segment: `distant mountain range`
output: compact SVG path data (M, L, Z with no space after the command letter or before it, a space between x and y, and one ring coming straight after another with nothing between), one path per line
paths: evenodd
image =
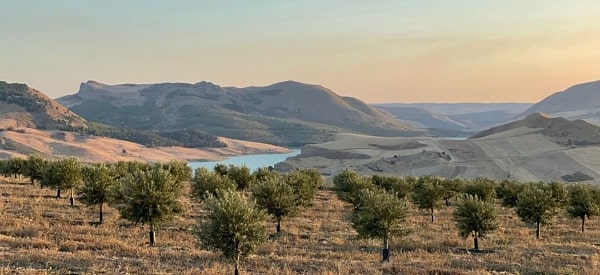
M418 103L412 104L388 103L386 104L372 104L371 106L381 109L389 113L399 120L409 123L419 128L440 129L445 130L460 131L464 132L464 136L474 133L505 122L509 121L522 112L533 105L528 103Z
M264 87L250 87L244 88L222 87L209 82L201 82L193 84L179 83L109 85L93 81L89 81L81 84L79 93L58 98L57 101L89 120L114 126L156 131L168 131L188 129L197 129L219 136L289 146L298 146L326 141L331 133L346 132L385 136L415 135L415 128L410 124L401 122L384 112L372 107L357 99L349 97L341 97L330 90L321 86L289 81L278 83Z

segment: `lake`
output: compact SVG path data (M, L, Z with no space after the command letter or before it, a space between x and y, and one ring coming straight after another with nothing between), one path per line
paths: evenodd
M295 156L300 153L300 149L292 149L292 151L288 153L278 154L264 154L244 155L231 157L220 161L194 162L189 162L188 165L194 170L199 167L204 167L211 170L215 167L215 165L220 163L226 165L232 164L236 166L246 165L253 171L260 167L264 167L273 166L277 163L281 162L285 160L289 157Z

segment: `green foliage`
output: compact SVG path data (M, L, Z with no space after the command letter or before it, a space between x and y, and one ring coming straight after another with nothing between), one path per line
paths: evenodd
M99 222L103 223L103 204L107 202L109 197L110 192L115 183L115 172L112 167L104 164L95 164L82 167L83 184L77 191L79 201L88 206L93 206L100 205Z
M496 190L497 184L495 180L488 179L484 178L477 178L467 182L464 187L464 193L467 194L478 197L479 199L487 201L494 201L496 197Z
M218 137L198 130L180 130L156 132L152 131L133 128L131 126L121 127L115 125L111 126L97 122L87 121L87 127L75 127L65 124L58 127L61 130L75 132L82 134L107 137L134 142L150 147L165 146L180 146L190 148L208 147L215 148L226 147L226 144L218 140Z
M184 184L176 180L168 171L156 166L148 170L137 170L132 172L121 178L115 188L113 201L122 218L126 219L136 224L148 224L153 231L160 223L171 220L175 217L183 213L183 207L179 200L182 194Z
M298 172L302 173L310 178L311 184L314 188L318 189L322 189L325 185L325 180L317 168L304 168L303 169L299 169Z
M28 156L28 157L23 168L23 175L30 178L32 185L36 180L41 181L43 177L43 173L48 165L48 161L39 156L40 155L32 154Z
M356 207L359 203L359 198L361 190L366 189L378 189L372 182L370 178L366 178L361 176L355 172L349 169L345 169L333 178L334 186L337 194L340 199L341 200L352 204Z
M600 214L600 189L597 187L585 184L574 184L569 186L568 187L568 204L566 210L567 214L571 217L581 219L582 223L582 233L584 230L585 220Z
M418 208L423 209L429 209L431 213L432 223L435 219L434 210L440 208L442 204L442 200L445 194L445 190L443 184L442 186L443 179L438 177L430 176L424 176L420 177L413 191L412 196L412 201Z
M558 210L561 208L563 203L562 192L554 189L561 189L555 184L533 183L528 183L517 197L516 212L523 222L532 225L536 225L536 238L539 238L540 225L547 225L551 223L553 218L558 214Z
M227 175L229 172L229 167L226 165L221 163L217 163L214 168L213 170L217 173L223 176L227 176Z
M463 180L458 178L447 178L449 179L445 179L442 181L442 185L444 188L444 199L446 203L446 206L449 206L449 200L457 196L464 189L464 185L465 185Z
M408 232L403 225L407 215L407 210L404 201L400 199L395 195L381 189L365 189L360 191L360 206L354 209L351 218L353 227L357 232L359 238L372 239L379 239L383 241L383 248L388 250L388 243L390 239L404 235Z
M207 198L211 196L218 196L219 193L225 190L236 189L236 184L231 179L216 172L207 169L203 167L200 167L195 170L194 175L192 179L191 184L192 197L199 201L203 201Z
M12 83L8 83L0 80L0 100L9 104L15 104L20 106L26 109L27 111L32 112L45 110L48 105L50 105L50 101L47 99L38 96L34 93L30 92L28 86L24 84Z
M283 176L283 181L288 184L292 188L295 195L295 200L297 205L301 207L308 207L312 206L316 193L323 183L319 180L315 180L310 173L304 172L301 170L295 170Z
M293 188L281 178L269 177L259 182L252 189L253 195L256 200L256 203L261 207L267 210L267 212L275 217L277 222L277 232L280 233L280 225L282 218L297 214L298 210L297 198Z
M237 270L241 258L253 254L267 239L268 234L264 224L266 220L267 214L264 210L260 210L255 207L255 203L247 201L242 195L232 190L227 190L218 197L211 197L207 199L203 214L198 220L195 233L200 242L202 247L213 251L220 252L228 259L234 262Z
M497 229L498 227L496 215L493 202L479 199L478 197L470 195L465 195L462 199L453 213L454 220L459 231L459 235L464 238L467 238L471 234L474 238L481 237L485 237L488 233ZM477 243L475 240L475 249L479 248Z
M80 185L82 181L82 177L81 164L77 158L71 157L52 161L50 162L44 171L42 177L42 182L44 186L49 186L55 188L59 190L64 189L70 189L72 190ZM72 191L71 193L71 199L73 196Z
M260 167L253 172L252 176L255 182L259 182L268 178L273 177L277 178L281 176L278 172L274 170L270 170L269 168L264 167Z
M496 188L496 194L497 198L501 199L502 206L509 207L515 207L518 199L518 195L522 192L525 185L516 181L512 180L503 180Z
M373 175L371 179L372 179L373 184L390 192L396 194L397 198L403 199L407 198L413 190L417 182L416 178L407 177L403 177L383 176Z
M178 183L187 182L192 178L192 169L188 166L186 162L173 160L166 163L160 164L156 164L154 165L158 165L169 172L174 178L174 180L178 182Z
M2 172L5 176L9 176L12 175L16 177L20 175L23 175L25 171L26 161L27 160L17 157L9 157L9 158L3 161L2 164L2 169L1 167Z
M244 165L240 166L230 165L227 174L227 176L235 182L238 190L244 190L250 185L253 180L252 174L248 166Z

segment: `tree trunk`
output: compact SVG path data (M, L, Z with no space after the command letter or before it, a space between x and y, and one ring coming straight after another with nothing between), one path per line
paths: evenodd
M538 239L539 241L540 237L540 221L537 221L536 224L536 239Z
M479 250L478 239L478 233L476 232L474 232L474 250L477 251Z
M99 224L102 224L103 222L103 202L101 202L99 208Z
M448 207L450 206L449 202L449 198L447 197L443 198L445 199L445 206Z
M435 219L434 210L433 206L430 210L431 210L431 222L434 223Z
M155 244L155 235L154 226L152 225L150 225L149 238L149 240L150 246L154 246Z
M276 231L278 234L281 232L281 219L279 218L277 218L277 222Z
M70 195L70 199L69 197L70 202L70 206L74 206L74 199L73 192L73 188L71 188Z
M59 189L61 188L57 189L57 193L56 198L61 198L61 189Z
M239 261L240 255L238 255L240 254L236 255L235 264L235 269L234 273L235 275L239 275Z
M386 238L384 238L384 246L382 250L382 262L388 262L390 261L390 257L389 240Z
M582 216L581 231L583 233L584 233L585 219L585 215L583 218Z

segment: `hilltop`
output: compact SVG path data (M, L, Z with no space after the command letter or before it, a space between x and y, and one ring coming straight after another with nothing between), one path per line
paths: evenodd
M25 127L41 129L57 129L67 127L86 127L87 123L85 119L74 113L55 101L51 99L41 92L24 84L14 83L8 83L0 80L0 110L3 110L0 114L0 128L5 129L11 127Z
M449 178L469 178L484 177L496 179L515 179L521 181L577 181L588 180L598 182L600 178L600 164L596 156L600 155L600 127L591 124L581 120L572 121L562 118L552 118L536 113L522 120L502 125L480 133L467 140L445 139L424 137L418 138L391 138L346 134L336 134L334 140L321 144L305 146L301 154L277 165L277 169L285 171L295 168L318 167L323 174L334 175L346 167L365 174L395 175L400 176L410 175L420 176L429 174Z
M563 91L552 94L523 112L516 117L522 118L533 113L538 112L544 113L550 116L557 117L563 117L569 119L584 119L596 124L600 124L600 81L594 81L575 85Z
M81 84L78 93L56 99L62 104L89 120L115 126L157 131L165 131L187 129L200 129L218 136L290 146L295 146L326 141L331 134L340 132L363 133L386 136L403 135L414 135L414 128L410 125L403 123L355 98L341 97L325 87L291 81L286 81L263 87L248 87L244 88L224 87L208 82L199 82L194 84L178 83L106 85L92 80Z

